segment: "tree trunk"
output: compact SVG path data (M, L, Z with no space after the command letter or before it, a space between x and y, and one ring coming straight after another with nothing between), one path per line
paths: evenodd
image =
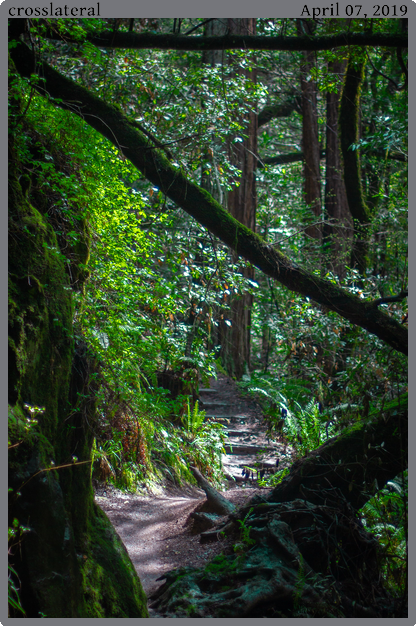
M325 209L325 222L323 230L323 242L326 255L326 267L341 279L345 277L349 254L352 241L353 225L352 218L348 206L340 150L338 124L340 94L336 92L328 92L327 97L326 162ZM336 75L343 75L346 67L346 61L337 61L329 64L329 70Z
M300 78L302 98L302 145L304 156L304 201L311 210L314 216L311 221L315 222L320 219L321 211L320 154L318 127L317 96L317 86L315 81L310 78L311 71L316 67L315 55L312 51L303 53L304 61L301 66L301 74ZM322 235L322 227L318 224L312 224L305 229L305 235L319 241ZM303 22L304 27L308 30L308 34L312 34L313 29L308 22ZM298 20L298 29L302 28Z
M364 421L349 428L341 434L329 440L292 466L290 474L273 491L268 500L274 502L285 502L298 498L303 498L314 504L333 503L344 499L356 509L361 508L370 497L385 486L385 484L407 468L408 464L407 452L408 448L408 413L407 396L401 396L398 401L390 404Z
M234 188L228 193L227 206L231 215L255 233L256 223L256 207L257 201L255 176L257 161L257 114L251 110L248 115L248 124L246 128L246 136L243 141L229 141L229 152L230 162L241 171L241 175L234 180ZM245 293L241 295L232 297L230 315L232 327L230 327L223 322L221 328L221 358L224 366L230 376L240 379L250 366L251 309L253 304L253 295ZM256 28L256 18L228 18L227 23L229 33L240 35L254 35ZM254 279L254 267L247 268L242 269L243 275L252 280ZM252 81L256 82L256 75L255 70L243 70L244 75ZM238 264L238 256L233 254L233 262Z
M230 141L228 147L230 162L241 171L241 175L235 179L236 186L228 195L220 189L216 169L217 165L214 156L215 146L206 156L212 163L212 174L203 174L201 185L237 219L251 229L255 231L255 215L256 203L255 178L256 160L254 156L257 152L257 139L256 114L250 111L246 137L242 143ZM249 293L231 297L230 311L223 315L228 319L221 322L216 339L221 348L220 354L223 366L232 377L241 378L250 363L250 333L252 297ZM255 19L216 19L206 24L206 36L223 36L227 31L237 34L255 34ZM228 58L223 50L204 51L203 61L212 65L224 63ZM242 268L243 274L249 278L254 279L254 268ZM255 71L244 71L247 77L255 82ZM238 264L238 256L233 255L233 263Z
M191 466L191 470L198 484L206 494L209 507L209 511L221 515L227 515L231 513L235 510L235 506L227 499L223 496L213 487L210 484L202 475L197 468Z
M369 227L371 220L371 212L365 201L361 175L361 162L359 150L355 150L350 147L359 141L360 133L359 123L361 87L364 79L365 61L356 59L353 53L348 63L341 99L339 120L340 124L342 153L343 155L345 180L347 181L346 190L349 208L354 221L354 239L351 263L352 267L356 267L361 274L365 273L367 265L368 237Z
M33 172L41 157L35 147L40 140L53 156L54 169L52 175L62 177L71 172L70 159L56 141L56 137L39 136L34 128L19 124L19 149L14 146L13 132L9 136L9 399L9 528L16 520L25 529L9 549L9 560L18 577L19 596L27 618L75 618L148 617L146 598L139 579L124 546L107 517L95 503L91 482L91 456L97 416L95 398L97 393L96 364L83 343L74 341L73 323L74 303L65 255L71 254L71 276L77 276L76 285L80 289L83 273L78 265L84 264L88 249L87 229L82 214L86 206L69 205L71 222L79 237L76 254L71 243L62 233L55 191L37 191L30 184L29 172ZM11 101L11 120L22 119L23 106L16 112ZM22 139L28 147L23 165L19 161ZM28 429L28 421L37 409L39 413ZM10 617L23 617L12 606ZM10 68L13 81L17 77Z

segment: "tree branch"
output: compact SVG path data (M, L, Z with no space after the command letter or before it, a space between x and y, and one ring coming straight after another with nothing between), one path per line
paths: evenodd
M265 165L270 166L287 164L302 161L304 160L304 153L300 151L296 152L288 153L262 159L258 159L258 168L264 168ZM385 158L404 162L408 160L406 155L397 151L391 152L386 152L382 150L365 149L364 146L362 153L385 159ZM321 160L326 157L326 151L321 149L320 156Z
M395 302L400 302L404 300L404 299L408 297L408 291L406 290L402 290L398 295L394 296L387 297L381 298L374 300L370 303L372 307L376 308L382 304L390 303Z
M280 165L287 164L304 160L304 152L294 152L292 153L284 154L266 158L258 162L258 168L262 168L266 165L270 166L275 165ZM323 149L320 154L321 159L325 157L325 152Z
M407 354L407 330L385 312L375 309L368 303L334 284L304 270L282 253L270 246L258 235L232 217L208 192L187 178L183 170L171 164L163 152L155 147L141 131L133 126L127 117L117 108L108 104L86 89L60 74L45 63L38 63L39 79L35 88L46 97L57 99L54 104L79 116L121 150L127 159L167 196L231 248L265 273L292 290L308 297L334 311L354 324L361 326L401 352ZM26 44L18 42L10 53L17 68L22 76L30 77L33 71L33 56Z
M335 35L310 37L306 36L298 37L234 35L214 36L195 36L171 34L161 34L126 32L116 32L108 30L96 35L87 35L87 40L94 45L101 48L144 49L168 49L196 51L215 50L247 49L256 50L279 50L296 51L329 50L336 47L347 46L397 47L406 48L408 40L407 34L371 33L351 33L347 32ZM51 39L60 39L58 33L49 31L47 37ZM64 40L69 41L66 35Z
M292 100L280 104L274 105L270 105L266 106L263 110L259 112L258 117L258 128L266 124L273 119L283 117L288 117L295 110L299 110L300 104L299 100L294 96Z

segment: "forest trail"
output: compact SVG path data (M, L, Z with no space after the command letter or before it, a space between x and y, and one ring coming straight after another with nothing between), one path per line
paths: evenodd
M267 436L267 424L260 407L257 402L242 395L235 382L223 375L219 375L216 379L211 379L208 387L200 388L200 408L206 411L206 419L222 423L225 427L227 438L225 447L226 453L222 459L225 474L231 486L237 484L249 485L257 482L260 472L273 473L278 469L283 469L291 464L291 448L279 442L271 441Z
M225 550L228 545L227 539L211 543L201 543L199 534L192 531L191 513L206 500L204 492L196 487L175 488L158 495L128 494L108 485L97 489L95 500L108 516L124 543L141 581L148 599L163 583L159 578L169 571L183 566L202 567L215 556ZM256 464L263 463L274 467L278 455L280 469L291 463L290 451L282 444L268 442L266 435L266 423L259 407L256 403L243 397L232 380L220 375L217 380L211 379L209 388L200 388L200 409L206 411L206 419L221 422L226 425L229 437L225 447L227 454L223 455L224 469L229 478L229 488L221 493L237 506L247 503L257 493L267 494L269 490L259 488L254 476L245 479L241 474L244 467L257 468ZM162 617L150 608L150 617Z

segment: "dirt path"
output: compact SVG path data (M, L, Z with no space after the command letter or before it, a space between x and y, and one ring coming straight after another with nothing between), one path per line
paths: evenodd
M228 548L227 540L211 543L201 544L199 534L193 534L189 514L206 499L203 490L190 487L185 490L172 490L161 495L135 495L123 493L111 486L97 490L96 501L107 514L124 543L142 582L146 594L149 598L164 581L156 580L169 571L183 566L202 567L216 555ZM280 468L290 463L290 454L282 444L271 444L266 437L266 425L258 406L242 397L235 384L224 376L220 376L217 381L212 381L209 390L203 388L200 395L201 407L207 411L207 418L223 422L230 432L229 443L226 447L227 454L223 456L224 469L229 477L229 488L222 494L237 506L246 503L257 493L267 494L268 490L259 488L255 477L243 478L241 469L245 466L254 467L256 463L268 462L274 468L276 459L280 458ZM154 611L150 610L150 617L160 617Z
M164 582L156 580L163 574L171 570L184 566L202 567L216 555L221 553L228 544L223 541L201 545L199 535L191 533L191 525L188 519L190 513L205 500L204 492L196 489L166 493L162 496L142 496L123 493L111 487L96 492L96 501L107 514L126 547L148 597ZM222 493L230 500L237 505L247 502L259 489L249 487L244 489L238 487ZM266 490L260 490L264 494Z

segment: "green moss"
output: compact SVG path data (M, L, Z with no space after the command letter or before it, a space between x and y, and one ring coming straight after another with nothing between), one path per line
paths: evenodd
M82 568L83 586L87 610L87 617L93 618L112 617L148 617L146 597L139 579L123 544L107 517L95 504L88 532L89 542L86 554L82 555Z
M39 198L23 173L17 148L11 138L9 172L9 443L9 484L12 490L9 513L10 517L31 528L13 558L13 566L21 579L22 601L27 617L39 617L40 612L51 618L74 617L147 617L146 599L138 577L125 549L108 520L94 505L90 469L91 452L95 414L94 358L84 350L82 344L75 344L72 325L74 309L68 261L72 263L71 273L80 285L85 278L88 259L88 225L84 212L75 206L72 215L78 237L67 241L55 233L53 216L44 208L53 203L53 198ZM20 133L29 132L36 145L36 131L24 128ZM60 248L70 250L71 260L65 257ZM32 415L38 423L27 421ZM29 406L42 408L31 412Z

